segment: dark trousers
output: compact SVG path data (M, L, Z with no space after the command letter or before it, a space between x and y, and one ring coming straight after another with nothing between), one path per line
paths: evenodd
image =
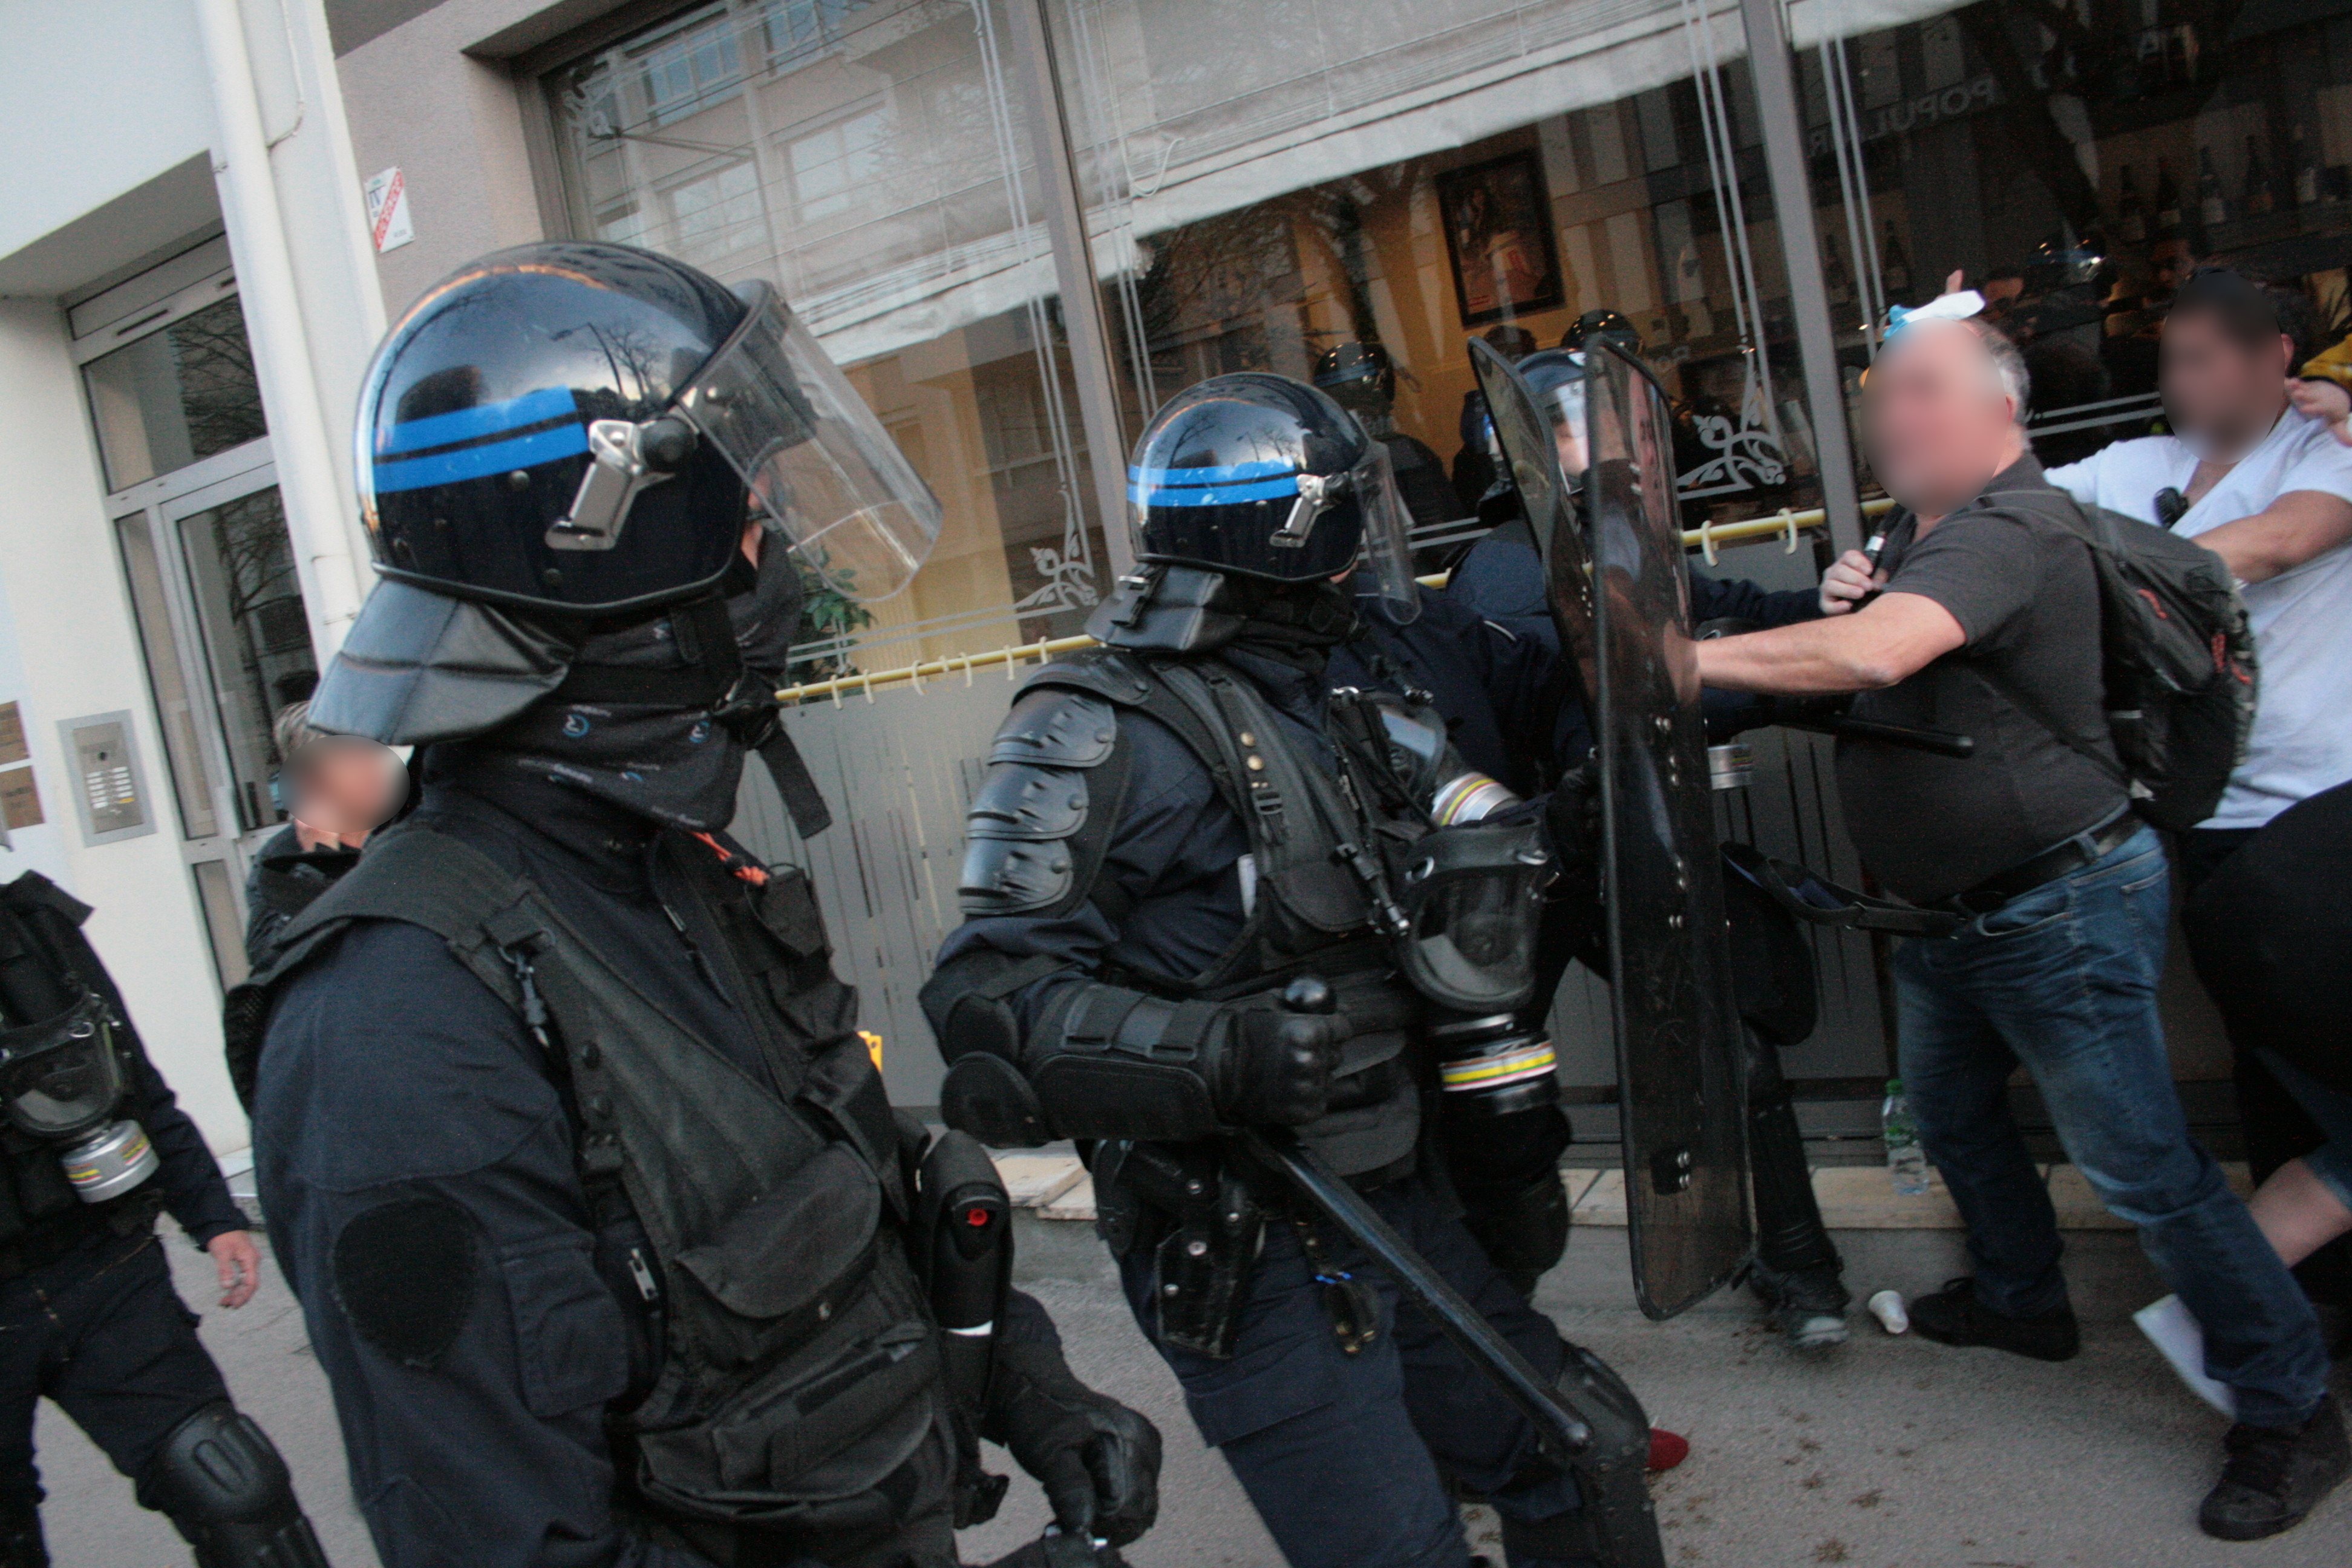
M29 1530L37 1543L37 1509L43 1497L35 1459L33 1430L37 1403L43 1395L56 1402L135 1484L141 1506L156 1508L147 1471L171 1430L200 1407L229 1397L222 1375L194 1331L198 1320L176 1296L158 1237L147 1234L104 1239L0 1285L0 1531L18 1539ZM0 1563L39 1563L42 1556L13 1542Z
M1375 1268L1324 1226L1316 1230L1327 1264L1373 1283L1381 1300L1378 1338L1353 1357L1341 1352L1313 1273L1290 1223L1270 1222L1234 1357L1222 1361L1162 1345L1204 1441L1222 1451L1292 1568L1468 1568L1468 1553L1452 1485L1487 1500L1507 1520L1548 1521L1578 1506L1573 1480L1540 1463L1530 1425ZM1367 1194L1370 1204L1546 1376L1557 1376L1565 1351L1552 1322L1529 1306L1418 1178ZM1150 1247L1136 1247L1121 1264L1126 1289L1147 1336L1154 1335L1156 1273Z
M2311 1153L2327 1141L2327 1135L2260 1057L2263 1047L2275 1045L2256 1022L2233 1015L2237 1010L2224 1005L2221 1008L2232 1051L2233 1080L2251 1175L2257 1185L2291 1160ZM2235 853L2256 836L2260 829L2196 829L2178 836L2177 860L2186 902ZM2317 1300L2352 1307L2352 1236L2322 1247L2294 1270L2306 1292ZM2346 894L2332 879L2308 889L2310 898L2336 900ZM2192 931L2189 943L2192 960L2203 970L2207 962Z

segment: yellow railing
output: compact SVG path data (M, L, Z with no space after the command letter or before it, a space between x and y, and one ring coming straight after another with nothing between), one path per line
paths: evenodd
M1003 647L992 651L948 656L879 671L864 672L783 688L777 694L778 701L787 705L831 696L837 706L845 694L863 694L869 699L876 689L909 684L920 691L928 682L959 678L970 685L976 671L1003 668L1010 682L1016 666L1032 658L1042 664L1057 654L1097 646L1096 639L1082 634ZM1711 565L1717 562L1716 547L1776 538L1785 539L1787 551L1794 552L1799 534L1826 526L1826 510L1817 508L1685 531L1683 537L1685 550L1700 550ZM1864 516L1878 516L1892 509L1893 500L1883 498L1863 503ZM1419 579L1424 587L1444 588L1448 574L1438 574Z

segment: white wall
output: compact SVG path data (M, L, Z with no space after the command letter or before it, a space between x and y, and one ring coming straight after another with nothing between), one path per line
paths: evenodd
M0 5L0 144L12 150L0 186L0 256L7 256L208 147L214 121L193 15L184 0L8 0Z
M0 446L0 699L20 701L47 825L18 833L19 852L0 851L0 878L38 868L97 910L85 928L121 989L154 1060L216 1151L246 1144L246 1123L227 1081L221 1048L218 991L180 843L165 763L103 497L103 480L87 423L62 313L53 303L0 299L0 424L12 433ZM58 720L120 710L132 711L143 773L140 784L157 832L95 847L83 847L70 789L74 773L60 746Z

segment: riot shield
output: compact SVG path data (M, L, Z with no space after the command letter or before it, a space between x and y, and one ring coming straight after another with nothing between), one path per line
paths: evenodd
M1518 493L1544 565L1548 599L1566 652L1573 658L1584 694L1596 690L1591 573L1585 535L1574 501L1573 480L1561 472L1551 417L1528 384L1507 359L1482 339L1472 339L1467 348L1501 447L1504 466ZM1563 767L1580 760L1562 758Z
M1591 584L1595 737L1602 766L1604 859L1628 1220L1637 1300L1651 1318L1671 1317L1727 1283L1753 1245L1744 1144L1742 1037L1732 980L1673 461L1671 413L1662 392L1643 366L1612 347L1588 349L1586 395L1588 468L1582 479Z

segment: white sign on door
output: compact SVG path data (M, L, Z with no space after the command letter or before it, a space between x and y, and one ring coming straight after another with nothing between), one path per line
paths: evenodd
M393 166L366 180L364 186L366 206L374 248L380 254L404 246L415 237L402 170Z

